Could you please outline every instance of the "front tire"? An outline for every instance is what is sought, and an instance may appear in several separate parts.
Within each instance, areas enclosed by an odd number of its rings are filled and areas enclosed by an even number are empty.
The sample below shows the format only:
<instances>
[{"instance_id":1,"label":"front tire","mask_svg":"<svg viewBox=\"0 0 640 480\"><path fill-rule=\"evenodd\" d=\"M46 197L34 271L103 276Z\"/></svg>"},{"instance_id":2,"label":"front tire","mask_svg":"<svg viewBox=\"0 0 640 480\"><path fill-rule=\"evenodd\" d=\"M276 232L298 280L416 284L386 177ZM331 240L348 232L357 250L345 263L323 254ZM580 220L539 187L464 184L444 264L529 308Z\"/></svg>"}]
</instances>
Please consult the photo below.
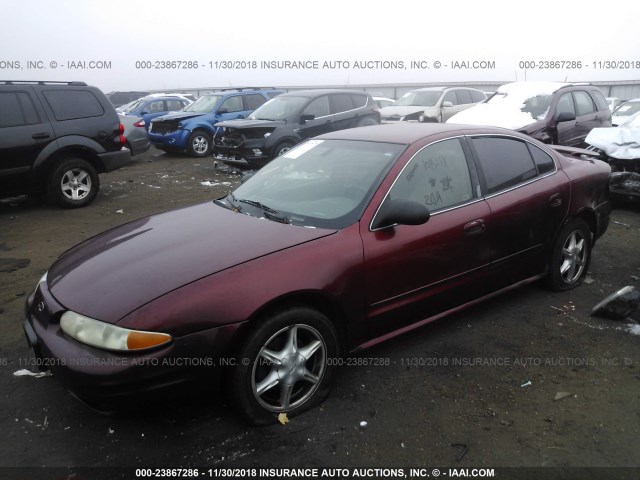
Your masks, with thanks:
<instances>
[{"instance_id":1,"label":"front tire","mask_svg":"<svg viewBox=\"0 0 640 480\"><path fill-rule=\"evenodd\" d=\"M196 131L189 136L187 148L187 153L192 156L200 158L210 155L213 147L212 142L211 136L207 133L202 131Z\"/></svg>"},{"instance_id":2,"label":"front tire","mask_svg":"<svg viewBox=\"0 0 640 480\"><path fill-rule=\"evenodd\" d=\"M304 307L294 307L271 316L256 326L240 349L231 379L233 401L252 424L266 424L275 422L279 414L284 413L293 416L320 403L329 392L335 371L335 360L340 353L337 335L335 329L327 317L318 311Z\"/></svg>"},{"instance_id":3,"label":"front tire","mask_svg":"<svg viewBox=\"0 0 640 480\"><path fill-rule=\"evenodd\" d=\"M274 148L273 152L272 159L274 159L282 155L292 149L294 145L292 142L285 141L280 143Z\"/></svg>"},{"instance_id":4,"label":"front tire","mask_svg":"<svg viewBox=\"0 0 640 480\"><path fill-rule=\"evenodd\" d=\"M572 289L580 285L586 275L590 261L592 245L592 236L588 225L583 219L574 219L565 226L557 238L552 251L549 266L548 283L553 290L564 291Z\"/></svg>"},{"instance_id":5,"label":"front tire","mask_svg":"<svg viewBox=\"0 0 640 480\"><path fill-rule=\"evenodd\" d=\"M85 160L77 158L72 158L64 160L54 167L47 180L47 193L51 201L65 208L78 208L83 207L91 203L97 194L100 186L98 173L92 165Z\"/></svg>"}]
</instances>

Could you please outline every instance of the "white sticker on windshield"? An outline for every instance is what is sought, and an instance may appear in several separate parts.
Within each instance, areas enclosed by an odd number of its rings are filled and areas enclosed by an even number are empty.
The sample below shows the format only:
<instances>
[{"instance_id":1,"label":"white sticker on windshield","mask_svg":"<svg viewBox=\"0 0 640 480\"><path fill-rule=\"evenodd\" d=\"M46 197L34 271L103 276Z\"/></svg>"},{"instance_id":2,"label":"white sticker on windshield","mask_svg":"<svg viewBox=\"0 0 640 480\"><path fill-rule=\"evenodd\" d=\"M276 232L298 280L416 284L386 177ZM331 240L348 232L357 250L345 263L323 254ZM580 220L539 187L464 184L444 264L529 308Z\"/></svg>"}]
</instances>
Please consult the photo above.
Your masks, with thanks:
<instances>
[{"instance_id":1,"label":"white sticker on windshield","mask_svg":"<svg viewBox=\"0 0 640 480\"><path fill-rule=\"evenodd\" d=\"M300 146L286 152L283 156L287 158L295 159L302 155L302 154L306 153L324 141L322 140L310 140Z\"/></svg>"}]
</instances>

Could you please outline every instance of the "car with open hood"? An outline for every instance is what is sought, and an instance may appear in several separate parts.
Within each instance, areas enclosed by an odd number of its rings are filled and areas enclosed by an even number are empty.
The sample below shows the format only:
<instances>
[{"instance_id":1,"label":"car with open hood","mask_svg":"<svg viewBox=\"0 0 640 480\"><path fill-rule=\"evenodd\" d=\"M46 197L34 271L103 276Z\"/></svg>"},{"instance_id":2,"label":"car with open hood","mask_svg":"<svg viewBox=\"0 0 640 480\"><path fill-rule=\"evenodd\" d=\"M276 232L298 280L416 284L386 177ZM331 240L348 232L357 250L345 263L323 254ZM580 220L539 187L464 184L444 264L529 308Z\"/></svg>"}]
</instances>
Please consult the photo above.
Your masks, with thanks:
<instances>
[{"instance_id":1,"label":"car with open hood","mask_svg":"<svg viewBox=\"0 0 640 480\"><path fill-rule=\"evenodd\" d=\"M532 81L511 83L502 86L485 102L452 116L447 122L452 123L496 126L510 129L529 135L545 143L579 147L586 146L584 139L593 128L611 126L611 112L602 93L597 87L587 84L573 84L550 82L538 82Z\"/></svg>"},{"instance_id":2,"label":"car with open hood","mask_svg":"<svg viewBox=\"0 0 640 480\"><path fill-rule=\"evenodd\" d=\"M94 237L67 251L53 264L27 299L24 330L37 357L78 397L103 410L114 404L139 405L131 396L161 398L161 391L209 387L220 396L229 395L234 405L253 423L274 423L280 414L293 415L320 403L328 393L342 356L401 334L503 292L543 278L558 292L578 287L586 275L594 243L607 230L609 165L596 159L583 157L591 152L566 148L554 149L524 135L498 128L437 124L400 123L334 131L304 142L283 154L223 198L133 221Z\"/></svg>"}]
</instances>

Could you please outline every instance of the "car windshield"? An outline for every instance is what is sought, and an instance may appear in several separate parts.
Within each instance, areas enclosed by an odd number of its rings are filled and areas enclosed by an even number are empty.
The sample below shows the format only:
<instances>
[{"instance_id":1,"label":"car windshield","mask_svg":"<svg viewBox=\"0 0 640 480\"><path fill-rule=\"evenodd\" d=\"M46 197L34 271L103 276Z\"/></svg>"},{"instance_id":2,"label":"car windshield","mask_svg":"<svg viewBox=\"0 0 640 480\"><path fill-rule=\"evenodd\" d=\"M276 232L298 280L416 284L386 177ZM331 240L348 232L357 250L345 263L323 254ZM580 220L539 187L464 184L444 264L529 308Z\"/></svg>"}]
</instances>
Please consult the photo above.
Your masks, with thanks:
<instances>
[{"instance_id":1,"label":"car windshield","mask_svg":"<svg viewBox=\"0 0 640 480\"><path fill-rule=\"evenodd\" d=\"M621 105L615 110L614 109L613 115L620 116L629 116L634 114L640 111L640 102L628 102Z\"/></svg>"},{"instance_id":2,"label":"car windshield","mask_svg":"<svg viewBox=\"0 0 640 480\"><path fill-rule=\"evenodd\" d=\"M289 96L279 96L270 100L255 110L248 118L252 120L281 120L289 117L302 109L309 99L307 97Z\"/></svg>"},{"instance_id":3,"label":"car windshield","mask_svg":"<svg viewBox=\"0 0 640 480\"><path fill-rule=\"evenodd\" d=\"M231 204L243 213L272 219L277 214L276 219L287 223L309 227L340 229L352 224L359 219L385 174L404 149L406 145L361 141L337 140L309 140L272 161L234 191L230 199Z\"/></svg>"},{"instance_id":4,"label":"car windshield","mask_svg":"<svg viewBox=\"0 0 640 480\"><path fill-rule=\"evenodd\" d=\"M442 91L413 91L404 95L395 102L395 106L435 106L438 100L442 96Z\"/></svg>"},{"instance_id":5,"label":"car windshield","mask_svg":"<svg viewBox=\"0 0 640 480\"><path fill-rule=\"evenodd\" d=\"M537 92L530 89L514 89L506 91L497 91L486 103L502 109L509 110L514 112L519 111L529 115L534 120L541 120L545 118L549 110L553 97L553 93L549 93Z\"/></svg>"},{"instance_id":6,"label":"car windshield","mask_svg":"<svg viewBox=\"0 0 640 480\"><path fill-rule=\"evenodd\" d=\"M196 101L190 105L184 108L183 111L187 112L202 113L207 113L212 112L215 106L219 101L222 97L218 95L204 95Z\"/></svg>"}]
</instances>

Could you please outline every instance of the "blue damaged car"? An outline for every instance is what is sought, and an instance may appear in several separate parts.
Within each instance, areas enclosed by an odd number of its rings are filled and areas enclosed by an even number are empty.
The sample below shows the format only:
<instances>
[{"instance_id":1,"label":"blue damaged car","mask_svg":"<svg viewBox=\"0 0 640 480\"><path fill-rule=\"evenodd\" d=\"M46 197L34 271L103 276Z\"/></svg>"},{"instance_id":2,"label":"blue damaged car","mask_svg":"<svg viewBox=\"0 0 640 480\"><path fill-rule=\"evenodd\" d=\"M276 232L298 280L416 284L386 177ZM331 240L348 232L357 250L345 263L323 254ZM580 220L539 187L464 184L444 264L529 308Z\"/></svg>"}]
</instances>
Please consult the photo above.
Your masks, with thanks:
<instances>
[{"instance_id":1,"label":"blue damaged car","mask_svg":"<svg viewBox=\"0 0 640 480\"><path fill-rule=\"evenodd\" d=\"M151 122L148 134L151 142L154 146L165 151L183 152L196 157L204 157L211 154L216 129L215 124L225 120L245 118L254 110L272 98L284 93L284 90L269 88L239 88L231 90L222 90L202 95L197 101L178 112L174 112L155 118Z\"/></svg>"}]
</instances>

